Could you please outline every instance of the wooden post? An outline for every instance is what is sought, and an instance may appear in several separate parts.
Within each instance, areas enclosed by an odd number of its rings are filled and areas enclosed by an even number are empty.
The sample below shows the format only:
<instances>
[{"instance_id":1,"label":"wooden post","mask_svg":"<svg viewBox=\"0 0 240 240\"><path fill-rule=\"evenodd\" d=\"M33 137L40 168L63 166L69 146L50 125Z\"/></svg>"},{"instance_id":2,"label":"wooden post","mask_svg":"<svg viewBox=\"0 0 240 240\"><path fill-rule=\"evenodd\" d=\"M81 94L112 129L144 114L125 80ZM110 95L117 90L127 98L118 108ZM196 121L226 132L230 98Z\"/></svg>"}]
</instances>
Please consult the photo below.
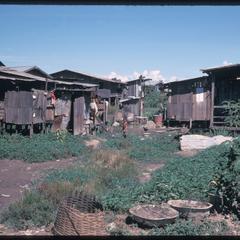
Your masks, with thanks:
<instances>
[{"instance_id":1,"label":"wooden post","mask_svg":"<svg viewBox=\"0 0 240 240\"><path fill-rule=\"evenodd\" d=\"M2 124L2 133L3 135L6 131L6 123L4 121Z\"/></svg>"},{"instance_id":2,"label":"wooden post","mask_svg":"<svg viewBox=\"0 0 240 240\"><path fill-rule=\"evenodd\" d=\"M29 133L30 139L32 137L33 133L33 123L29 125L30 129L29 128Z\"/></svg>"},{"instance_id":3,"label":"wooden post","mask_svg":"<svg viewBox=\"0 0 240 240\"><path fill-rule=\"evenodd\" d=\"M190 118L189 127L189 129L192 129L192 118Z\"/></svg>"},{"instance_id":4,"label":"wooden post","mask_svg":"<svg viewBox=\"0 0 240 240\"><path fill-rule=\"evenodd\" d=\"M211 84L211 111L210 124L210 128L214 127L213 126L214 118L214 104L215 88L215 80L213 76L211 74L211 81L212 79Z\"/></svg>"},{"instance_id":5,"label":"wooden post","mask_svg":"<svg viewBox=\"0 0 240 240\"><path fill-rule=\"evenodd\" d=\"M45 90L47 93L48 87L48 78L46 78L45 83Z\"/></svg>"}]
</instances>

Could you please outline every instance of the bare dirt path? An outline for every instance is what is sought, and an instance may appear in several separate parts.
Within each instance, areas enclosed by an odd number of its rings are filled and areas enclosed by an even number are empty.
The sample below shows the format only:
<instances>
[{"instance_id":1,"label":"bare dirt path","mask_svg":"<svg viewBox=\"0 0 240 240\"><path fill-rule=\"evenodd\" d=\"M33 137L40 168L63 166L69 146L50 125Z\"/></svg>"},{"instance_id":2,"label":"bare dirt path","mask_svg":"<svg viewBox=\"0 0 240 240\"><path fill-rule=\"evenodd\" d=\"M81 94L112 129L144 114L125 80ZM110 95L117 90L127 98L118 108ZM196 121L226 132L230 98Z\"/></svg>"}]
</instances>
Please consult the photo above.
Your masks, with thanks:
<instances>
[{"instance_id":1,"label":"bare dirt path","mask_svg":"<svg viewBox=\"0 0 240 240\"><path fill-rule=\"evenodd\" d=\"M139 167L139 173L141 173L138 178L141 183L144 183L150 180L152 176L152 173L158 169L162 168L164 165L163 161L158 163L143 163L139 164L138 169Z\"/></svg>"},{"instance_id":2,"label":"bare dirt path","mask_svg":"<svg viewBox=\"0 0 240 240\"><path fill-rule=\"evenodd\" d=\"M39 179L40 177L44 175L44 171L53 169L64 168L73 165L76 160L74 157L69 159L57 160L38 163L27 163L21 160L0 160L0 212L5 208L11 203L21 198L22 195L25 189L27 189L32 186L32 181Z\"/></svg>"}]
</instances>

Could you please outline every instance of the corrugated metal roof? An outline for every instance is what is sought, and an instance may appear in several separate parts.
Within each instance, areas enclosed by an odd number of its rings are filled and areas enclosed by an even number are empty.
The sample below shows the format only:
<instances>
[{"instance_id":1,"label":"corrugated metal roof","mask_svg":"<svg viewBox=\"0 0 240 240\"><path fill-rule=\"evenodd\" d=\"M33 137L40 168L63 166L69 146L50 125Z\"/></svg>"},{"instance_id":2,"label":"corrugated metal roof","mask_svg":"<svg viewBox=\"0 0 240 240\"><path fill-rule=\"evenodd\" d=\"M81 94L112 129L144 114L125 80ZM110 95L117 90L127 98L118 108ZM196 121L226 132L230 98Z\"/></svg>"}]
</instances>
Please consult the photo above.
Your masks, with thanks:
<instances>
[{"instance_id":1,"label":"corrugated metal roof","mask_svg":"<svg viewBox=\"0 0 240 240\"><path fill-rule=\"evenodd\" d=\"M30 74L25 72L21 72L10 68L8 67L0 67L0 72L7 74L13 75L18 77L22 77L32 79L36 81L36 80L45 82L46 80L46 78L41 77Z\"/></svg>"},{"instance_id":2,"label":"corrugated metal roof","mask_svg":"<svg viewBox=\"0 0 240 240\"><path fill-rule=\"evenodd\" d=\"M67 71L83 75L86 75L84 76L95 78L100 80L105 81L116 83L121 83L119 84L123 83L119 80L116 80L107 78L101 77L91 74L86 73L73 70L65 69L63 70L49 74L52 76L54 74L61 73L59 72Z\"/></svg>"},{"instance_id":3,"label":"corrugated metal roof","mask_svg":"<svg viewBox=\"0 0 240 240\"><path fill-rule=\"evenodd\" d=\"M240 64L228 64L230 65L220 66L208 68L203 69L199 69L204 73L206 72L206 73L208 72L221 70L233 68L238 67L240 67Z\"/></svg>"},{"instance_id":4,"label":"corrugated metal roof","mask_svg":"<svg viewBox=\"0 0 240 240\"><path fill-rule=\"evenodd\" d=\"M55 80L51 82L55 82L59 84L70 85L76 85L86 87L96 87L99 85L95 84L82 83L76 82L69 82L57 80Z\"/></svg>"},{"instance_id":5,"label":"corrugated metal roof","mask_svg":"<svg viewBox=\"0 0 240 240\"><path fill-rule=\"evenodd\" d=\"M13 67L5 67L8 68L15 70L20 71L26 72L25 71L33 69L35 66L17 66Z\"/></svg>"},{"instance_id":6,"label":"corrugated metal roof","mask_svg":"<svg viewBox=\"0 0 240 240\"><path fill-rule=\"evenodd\" d=\"M135 79L131 80L124 82L126 83L137 81L141 81L139 80L141 79ZM147 79L144 78L142 79L141 80L142 82L143 80L143 82L152 80L153 79L145 78Z\"/></svg>"},{"instance_id":7,"label":"corrugated metal roof","mask_svg":"<svg viewBox=\"0 0 240 240\"><path fill-rule=\"evenodd\" d=\"M16 81L17 80L31 82L35 81L36 80L23 78L17 77L17 78L6 76L0 76L0 79L3 80L11 80Z\"/></svg>"},{"instance_id":8,"label":"corrugated metal roof","mask_svg":"<svg viewBox=\"0 0 240 240\"><path fill-rule=\"evenodd\" d=\"M165 86L169 84L175 84L189 81L196 80L196 81L201 79L205 79L208 77L206 76L200 76L202 77L198 77L186 79L175 81L164 83L164 87Z\"/></svg>"},{"instance_id":9,"label":"corrugated metal roof","mask_svg":"<svg viewBox=\"0 0 240 240\"><path fill-rule=\"evenodd\" d=\"M29 71L33 70L37 70L48 77L48 78L52 78L50 75L37 66L17 66L13 67L9 67L9 69L11 69L16 70L21 72L25 72L29 73Z\"/></svg>"}]
</instances>

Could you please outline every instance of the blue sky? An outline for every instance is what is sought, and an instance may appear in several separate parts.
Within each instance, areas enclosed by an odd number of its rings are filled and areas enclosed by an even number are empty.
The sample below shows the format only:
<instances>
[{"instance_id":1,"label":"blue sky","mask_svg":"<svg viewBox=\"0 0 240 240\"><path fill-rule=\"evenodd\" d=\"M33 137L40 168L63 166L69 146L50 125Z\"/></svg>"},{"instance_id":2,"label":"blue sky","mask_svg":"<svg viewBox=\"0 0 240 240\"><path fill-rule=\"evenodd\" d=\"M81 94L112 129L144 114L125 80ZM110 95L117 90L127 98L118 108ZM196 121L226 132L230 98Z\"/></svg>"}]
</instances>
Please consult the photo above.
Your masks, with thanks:
<instances>
[{"instance_id":1,"label":"blue sky","mask_svg":"<svg viewBox=\"0 0 240 240\"><path fill-rule=\"evenodd\" d=\"M168 81L175 78L182 79L201 75L200 68L217 66L229 63L240 63L240 7L236 6L132 6L29 6L0 5L1 36L0 41L0 61L9 66L37 65L46 71L50 73L67 68L103 76L121 76L131 78L138 73L144 73L150 77L163 78Z\"/></svg>"}]
</instances>

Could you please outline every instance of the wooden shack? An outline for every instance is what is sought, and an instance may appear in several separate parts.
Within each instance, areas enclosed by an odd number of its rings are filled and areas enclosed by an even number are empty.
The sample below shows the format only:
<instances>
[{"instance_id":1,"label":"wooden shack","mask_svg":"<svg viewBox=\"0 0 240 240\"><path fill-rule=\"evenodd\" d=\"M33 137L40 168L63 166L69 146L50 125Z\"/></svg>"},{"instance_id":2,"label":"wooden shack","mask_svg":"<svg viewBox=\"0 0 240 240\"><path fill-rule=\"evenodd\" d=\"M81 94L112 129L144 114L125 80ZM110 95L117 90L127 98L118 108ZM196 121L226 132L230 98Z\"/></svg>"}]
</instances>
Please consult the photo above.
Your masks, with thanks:
<instances>
[{"instance_id":1,"label":"wooden shack","mask_svg":"<svg viewBox=\"0 0 240 240\"><path fill-rule=\"evenodd\" d=\"M71 82L73 81L86 84L94 84L98 85L97 91L96 94L103 99L107 100L110 104L115 105L116 105L121 98L122 98L122 94L123 88L125 84L120 81L121 80L114 79L110 79L99 77L93 75L71 70L61 70L63 71L56 72L51 74L51 75L54 79L63 80L67 82Z\"/></svg>"},{"instance_id":2,"label":"wooden shack","mask_svg":"<svg viewBox=\"0 0 240 240\"><path fill-rule=\"evenodd\" d=\"M174 122L178 122L184 124L189 124L190 128L193 121L202 121L206 122L210 121L210 106L211 102L210 89L210 85L207 77L203 76L201 77L172 82L164 84L165 91L169 92L168 93L167 112L167 120Z\"/></svg>"},{"instance_id":3,"label":"wooden shack","mask_svg":"<svg viewBox=\"0 0 240 240\"><path fill-rule=\"evenodd\" d=\"M29 131L30 135L35 131L45 131L46 124L53 131L61 130L65 129L71 131L75 135L83 133L85 129L85 124L89 117L89 103L90 105L91 94L96 92L97 84L86 84L72 81L70 82L54 79L46 73L36 66L29 68L17 67L11 68L2 66L0 69L0 112L1 128L4 129L12 128L17 129L25 129Z\"/></svg>"},{"instance_id":4,"label":"wooden shack","mask_svg":"<svg viewBox=\"0 0 240 240\"><path fill-rule=\"evenodd\" d=\"M233 100L238 100L240 97L240 81L236 79L240 76L240 64L234 64L230 65L204 69L200 70L208 75L205 76L168 83L164 84L165 91L168 92L167 115L167 121L175 123L186 124L191 127L195 122L199 125L214 128L229 128L224 120L226 116L226 112L224 106L224 101Z\"/></svg>"},{"instance_id":5,"label":"wooden shack","mask_svg":"<svg viewBox=\"0 0 240 240\"><path fill-rule=\"evenodd\" d=\"M146 79L145 77L141 76L137 79L135 79L127 81L126 84L125 88L123 91L123 98L120 102L124 105L128 105L128 108L130 112L134 114L134 116L142 116L143 114L144 100L145 82L150 80L152 79Z\"/></svg>"},{"instance_id":6,"label":"wooden shack","mask_svg":"<svg viewBox=\"0 0 240 240\"><path fill-rule=\"evenodd\" d=\"M54 94L55 98L54 103L52 103L53 108L52 117L52 131L63 130L67 130L71 132L75 135L89 132L89 126L88 122L90 118L90 109L91 95L96 94L97 84L91 84L75 82L68 82L54 79L55 85L51 90L52 94Z\"/></svg>"},{"instance_id":7,"label":"wooden shack","mask_svg":"<svg viewBox=\"0 0 240 240\"><path fill-rule=\"evenodd\" d=\"M240 81L237 79L240 75L240 64L233 64L229 65L210 68L202 69L201 72L208 74L208 81L211 86L210 88L211 94L211 99L210 120L210 127L215 129L219 128L223 128L233 130L238 128L228 126L225 121L226 114L226 110L224 106L224 101L236 101L240 99Z\"/></svg>"},{"instance_id":8,"label":"wooden shack","mask_svg":"<svg viewBox=\"0 0 240 240\"><path fill-rule=\"evenodd\" d=\"M31 74L23 72L18 71L14 69L2 66L0 69L0 90L1 120L1 124L2 128L8 128L17 127L26 128L33 132L33 124L43 124L45 121L46 95L45 88L46 90L46 79L41 77L35 76Z\"/></svg>"}]
</instances>

